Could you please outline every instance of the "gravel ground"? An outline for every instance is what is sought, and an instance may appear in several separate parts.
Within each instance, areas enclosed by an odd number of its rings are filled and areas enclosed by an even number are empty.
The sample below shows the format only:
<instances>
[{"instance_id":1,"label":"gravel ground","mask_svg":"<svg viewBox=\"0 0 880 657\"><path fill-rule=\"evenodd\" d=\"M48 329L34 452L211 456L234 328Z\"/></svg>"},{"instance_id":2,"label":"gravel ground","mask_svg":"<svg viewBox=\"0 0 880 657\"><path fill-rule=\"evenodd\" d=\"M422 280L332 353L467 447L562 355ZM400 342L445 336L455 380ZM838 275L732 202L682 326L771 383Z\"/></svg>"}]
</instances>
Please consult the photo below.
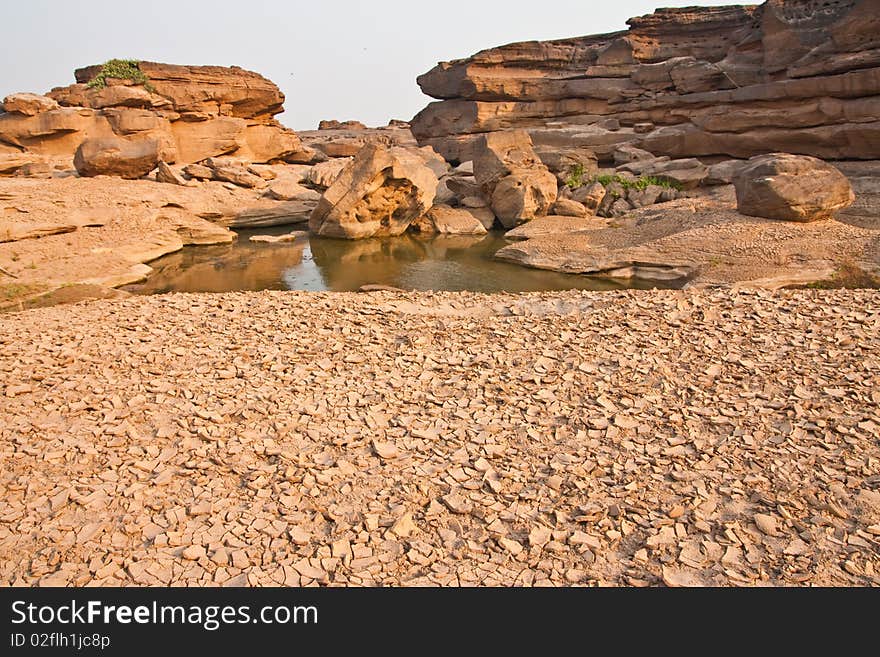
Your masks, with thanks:
<instances>
[{"instance_id":1,"label":"gravel ground","mask_svg":"<svg viewBox=\"0 0 880 657\"><path fill-rule=\"evenodd\" d=\"M729 292L717 291L577 292L484 296L466 293L357 294L259 293L165 296L98 301L0 316L0 582L11 585L810 585L880 585L880 291Z\"/></svg>"}]
</instances>

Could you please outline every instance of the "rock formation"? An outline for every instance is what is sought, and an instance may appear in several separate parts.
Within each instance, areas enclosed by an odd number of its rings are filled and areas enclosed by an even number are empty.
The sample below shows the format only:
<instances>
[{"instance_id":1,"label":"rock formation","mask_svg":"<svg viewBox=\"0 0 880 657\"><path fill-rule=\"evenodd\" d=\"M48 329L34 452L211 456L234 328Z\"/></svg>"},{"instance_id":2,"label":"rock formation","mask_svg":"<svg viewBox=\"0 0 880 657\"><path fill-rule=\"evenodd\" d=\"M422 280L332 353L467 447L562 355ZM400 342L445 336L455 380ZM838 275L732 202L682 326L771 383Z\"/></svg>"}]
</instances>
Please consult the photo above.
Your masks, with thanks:
<instances>
[{"instance_id":1,"label":"rock formation","mask_svg":"<svg viewBox=\"0 0 880 657\"><path fill-rule=\"evenodd\" d=\"M27 155L36 159L70 161L83 143L89 140L110 140L132 143L155 141L159 143L161 160L170 163L192 163L219 156L231 156L253 162L310 162L315 153L302 145L295 132L282 126L272 117L283 110L284 97L276 85L258 74L235 67L197 66L179 66L146 62L131 63L139 79L98 78L103 69L100 65L75 71L76 85L54 89L46 96L31 94L13 94L5 99L0 117L0 161L9 161Z\"/></svg>"},{"instance_id":2,"label":"rock formation","mask_svg":"<svg viewBox=\"0 0 880 657\"><path fill-rule=\"evenodd\" d=\"M722 155L744 158L775 150L833 159L880 159L880 0L770 0L759 6L697 7L666 9L628 21L629 31L546 42L525 42L489 49L463 60L442 63L417 79L424 93L441 100L428 105L411 123L419 143L432 145L451 162L471 159L472 146L480 134L515 128L527 129L538 152L547 147L590 148L602 159L608 159L622 142L641 146L653 153L675 158Z\"/></svg>"},{"instance_id":3,"label":"rock formation","mask_svg":"<svg viewBox=\"0 0 880 657\"><path fill-rule=\"evenodd\" d=\"M474 149L474 176L476 182L497 218L507 229L536 217L546 215L557 199L557 179L546 167L534 152L528 135L523 131L510 131L483 135L476 143Z\"/></svg>"},{"instance_id":4,"label":"rock formation","mask_svg":"<svg viewBox=\"0 0 880 657\"><path fill-rule=\"evenodd\" d=\"M303 144L321 156L328 158L352 157L368 143L413 148L419 147L408 125L390 125L378 128L369 128L357 122L347 121L342 123L334 121L322 121L317 131L299 131L298 135Z\"/></svg>"},{"instance_id":5,"label":"rock formation","mask_svg":"<svg viewBox=\"0 0 880 657\"><path fill-rule=\"evenodd\" d=\"M454 208L447 205L435 205L425 214L414 221L411 226L416 231L425 234L474 235L487 234L487 229L472 209L463 208Z\"/></svg>"},{"instance_id":6,"label":"rock formation","mask_svg":"<svg viewBox=\"0 0 880 657\"><path fill-rule=\"evenodd\" d=\"M436 175L424 162L419 153L399 148L390 148L376 144L369 144L360 150L356 157L348 164L325 192L311 216L309 224L311 231L322 236L355 239L377 236L390 236L403 234L412 222L431 208L438 183Z\"/></svg>"},{"instance_id":7,"label":"rock formation","mask_svg":"<svg viewBox=\"0 0 880 657\"><path fill-rule=\"evenodd\" d=\"M832 218L836 212L852 205L855 197L851 184L838 169L816 158L774 153L753 158L734 180L738 211L745 215L785 220L806 222Z\"/></svg>"},{"instance_id":8,"label":"rock formation","mask_svg":"<svg viewBox=\"0 0 880 657\"><path fill-rule=\"evenodd\" d=\"M156 168L161 160L159 150L159 143L153 139L126 140L118 137L88 138L80 144L75 154L74 165L81 176L110 175L130 179L140 178Z\"/></svg>"}]
</instances>

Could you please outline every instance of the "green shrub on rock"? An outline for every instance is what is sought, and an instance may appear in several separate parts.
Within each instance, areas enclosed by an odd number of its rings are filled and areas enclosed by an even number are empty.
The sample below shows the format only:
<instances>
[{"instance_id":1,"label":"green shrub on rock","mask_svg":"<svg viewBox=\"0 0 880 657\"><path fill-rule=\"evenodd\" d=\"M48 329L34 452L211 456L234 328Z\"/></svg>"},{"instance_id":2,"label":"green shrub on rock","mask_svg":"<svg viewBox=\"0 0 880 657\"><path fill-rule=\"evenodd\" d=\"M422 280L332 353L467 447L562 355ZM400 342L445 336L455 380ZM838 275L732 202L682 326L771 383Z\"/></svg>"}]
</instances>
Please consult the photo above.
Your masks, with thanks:
<instances>
[{"instance_id":1,"label":"green shrub on rock","mask_svg":"<svg viewBox=\"0 0 880 657\"><path fill-rule=\"evenodd\" d=\"M104 89L107 85L107 80L112 78L132 81L137 84L143 85L146 90L151 92L155 91L151 84L147 75L140 70L138 60L126 59L111 59L104 63L100 72L87 85L88 88L95 89Z\"/></svg>"},{"instance_id":2,"label":"green shrub on rock","mask_svg":"<svg viewBox=\"0 0 880 657\"><path fill-rule=\"evenodd\" d=\"M595 181L606 187L614 183L621 185L625 189L631 189L644 190L650 186L656 186L681 191L682 185L675 181L660 177L652 176L642 176L635 180L628 179L617 174L612 175L602 175L596 176Z\"/></svg>"},{"instance_id":3,"label":"green shrub on rock","mask_svg":"<svg viewBox=\"0 0 880 657\"><path fill-rule=\"evenodd\" d=\"M572 166L565 182L566 186L573 190L583 186L590 181L585 180L585 167L581 164L577 164Z\"/></svg>"},{"instance_id":4,"label":"green shrub on rock","mask_svg":"<svg viewBox=\"0 0 880 657\"><path fill-rule=\"evenodd\" d=\"M678 191L682 191L682 185L676 181L662 177L652 176L642 176L635 180L616 174L606 174L589 177L585 176L585 169L583 165L579 164L572 167L564 184L572 190L597 182L607 188L612 185L620 185L624 190L635 189L642 191L651 186L657 186Z\"/></svg>"}]
</instances>

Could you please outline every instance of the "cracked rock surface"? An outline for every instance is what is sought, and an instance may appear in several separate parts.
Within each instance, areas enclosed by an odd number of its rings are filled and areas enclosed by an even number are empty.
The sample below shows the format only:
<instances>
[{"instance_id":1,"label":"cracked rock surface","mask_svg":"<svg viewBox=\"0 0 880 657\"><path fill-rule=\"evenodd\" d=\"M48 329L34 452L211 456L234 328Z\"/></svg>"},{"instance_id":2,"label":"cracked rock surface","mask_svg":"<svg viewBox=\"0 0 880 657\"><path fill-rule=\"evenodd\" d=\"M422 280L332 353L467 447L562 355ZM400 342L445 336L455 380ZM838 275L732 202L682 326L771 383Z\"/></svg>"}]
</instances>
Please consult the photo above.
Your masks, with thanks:
<instances>
[{"instance_id":1,"label":"cracked rock surface","mask_svg":"<svg viewBox=\"0 0 880 657\"><path fill-rule=\"evenodd\" d=\"M261 293L174 295L96 301L0 316L0 580L5 585L548 585L880 585L880 291L743 292L695 290L549 293L489 296L470 293Z\"/></svg>"}]
</instances>

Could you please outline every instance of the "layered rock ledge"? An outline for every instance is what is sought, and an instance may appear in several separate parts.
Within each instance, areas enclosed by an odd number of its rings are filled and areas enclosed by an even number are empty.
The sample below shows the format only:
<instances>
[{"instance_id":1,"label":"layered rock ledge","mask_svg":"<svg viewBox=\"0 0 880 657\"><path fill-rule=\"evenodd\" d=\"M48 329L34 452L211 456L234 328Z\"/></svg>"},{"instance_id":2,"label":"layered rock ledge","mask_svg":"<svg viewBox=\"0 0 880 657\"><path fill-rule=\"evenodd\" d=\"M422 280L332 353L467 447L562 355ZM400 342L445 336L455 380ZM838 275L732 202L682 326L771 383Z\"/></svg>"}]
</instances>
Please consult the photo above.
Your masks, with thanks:
<instances>
[{"instance_id":1,"label":"layered rock ledge","mask_svg":"<svg viewBox=\"0 0 880 657\"><path fill-rule=\"evenodd\" d=\"M515 128L528 129L536 146L581 146L606 156L620 143L634 143L653 153L675 157L714 156L749 157L771 151L805 154L827 159L880 159L880 10L875 0L770 0L759 6L695 7L657 10L654 14L630 19L628 31L544 42L521 42L482 51L466 59L442 63L418 79L423 92L440 100L427 106L411 123L420 144L430 144L450 160L466 161L477 134Z\"/></svg>"},{"instance_id":2,"label":"layered rock ledge","mask_svg":"<svg viewBox=\"0 0 880 657\"><path fill-rule=\"evenodd\" d=\"M184 66L140 61L125 63L127 72L137 79L98 78L106 66L92 66L75 71L76 84L54 89L45 96L14 94L6 99L0 117L0 169L30 162L43 162L52 165L68 165L84 142L114 140L123 144L151 144L157 159L170 163L195 163L211 157L230 156L258 163L277 161L310 162L315 153L302 145L295 132L282 126L272 117L283 111L284 96L275 84L259 74L236 67L202 66Z\"/></svg>"}]
</instances>

